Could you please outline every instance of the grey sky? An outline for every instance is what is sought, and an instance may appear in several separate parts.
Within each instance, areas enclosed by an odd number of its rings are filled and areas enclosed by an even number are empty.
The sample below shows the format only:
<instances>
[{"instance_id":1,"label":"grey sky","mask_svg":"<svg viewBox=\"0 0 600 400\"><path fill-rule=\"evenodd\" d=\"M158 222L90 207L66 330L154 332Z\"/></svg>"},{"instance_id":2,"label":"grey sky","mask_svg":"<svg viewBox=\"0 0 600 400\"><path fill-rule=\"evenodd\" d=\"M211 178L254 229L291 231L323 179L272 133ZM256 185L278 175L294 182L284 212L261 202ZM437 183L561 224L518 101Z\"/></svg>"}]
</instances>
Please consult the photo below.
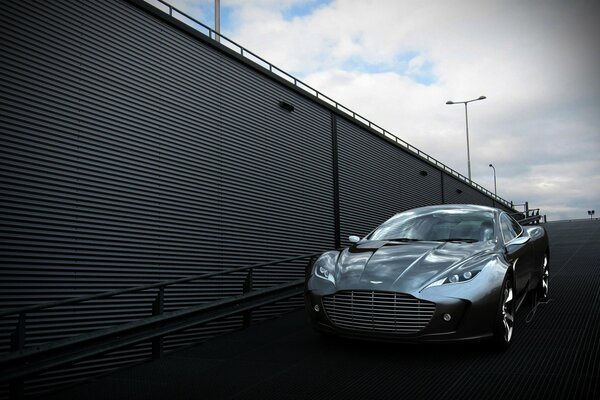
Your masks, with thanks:
<instances>
[{"instance_id":1,"label":"grey sky","mask_svg":"<svg viewBox=\"0 0 600 400\"><path fill-rule=\"evenodd\" d=\"M473 180L493 191L493 175L489 163L494 163L498 176L498 195L518 203L529 201L532 207L539 207L551 219L586 218L588 209L600 210L600 43L600 2L540 0L370 1L222 0L222 33L266 59L465 175L467 171L463 105L444 105L447 100L468 100L484 94L489 99L469 104L469 121ZM171 3L212 26L212 0L176 0Z\"/></svg>"}]
</instances>

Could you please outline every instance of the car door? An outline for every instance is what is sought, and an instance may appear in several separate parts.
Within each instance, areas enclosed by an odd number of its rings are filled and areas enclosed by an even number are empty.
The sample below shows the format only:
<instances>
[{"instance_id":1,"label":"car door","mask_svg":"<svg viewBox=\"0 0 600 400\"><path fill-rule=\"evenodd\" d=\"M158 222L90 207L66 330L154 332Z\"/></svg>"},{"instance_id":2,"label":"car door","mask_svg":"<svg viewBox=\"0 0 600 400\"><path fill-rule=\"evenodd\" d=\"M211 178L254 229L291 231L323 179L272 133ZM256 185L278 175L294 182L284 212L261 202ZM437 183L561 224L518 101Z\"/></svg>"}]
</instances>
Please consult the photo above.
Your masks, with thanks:
<instances>
[{"instance_id":1,"label":"car door","mask_svg":"<svg viewBox=\"0 0 600 400\"><path fill-rule=\"evenodd\" d=\"M500 217L500 225L506 251L507 258L513 266L515 285L515 291L518 297L522 296L526 291L531 278L532 268L534 264L532 247L530 242L517 244L524 233L523 228L513 219L504 212Z\"/></svg>"}]
</instances>

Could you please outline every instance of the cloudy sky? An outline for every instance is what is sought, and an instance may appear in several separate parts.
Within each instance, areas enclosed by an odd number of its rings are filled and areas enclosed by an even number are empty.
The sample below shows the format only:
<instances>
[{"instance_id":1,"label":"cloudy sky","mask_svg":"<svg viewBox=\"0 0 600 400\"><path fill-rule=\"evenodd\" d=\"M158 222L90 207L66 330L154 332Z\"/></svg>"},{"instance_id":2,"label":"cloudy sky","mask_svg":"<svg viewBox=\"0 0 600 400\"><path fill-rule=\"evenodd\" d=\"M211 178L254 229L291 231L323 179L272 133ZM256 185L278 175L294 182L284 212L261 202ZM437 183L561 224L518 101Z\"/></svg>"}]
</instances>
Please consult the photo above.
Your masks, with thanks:
<instances>
[{"instance_id":1,"label":"cloudy sky","mask_svg":"<svg viewBox=\"0 0 600 400\"><path fill-rule=\"evenodd\" d=\"M587 218L587 210L594 209L600 215L600 39L600 2L572 0L378 0L221 0L221 31L226 36L466 176L467 172L464 105L445 105L447 100L462 101L485 95L488 99L468 104L472 179L493 192L494 187L491 163L496 167L498 195L516 203L529 202L531 208L540 208L550 220ZM170 4L213 27L213 0L170 0Z\"/></svg>"}]
</instances>

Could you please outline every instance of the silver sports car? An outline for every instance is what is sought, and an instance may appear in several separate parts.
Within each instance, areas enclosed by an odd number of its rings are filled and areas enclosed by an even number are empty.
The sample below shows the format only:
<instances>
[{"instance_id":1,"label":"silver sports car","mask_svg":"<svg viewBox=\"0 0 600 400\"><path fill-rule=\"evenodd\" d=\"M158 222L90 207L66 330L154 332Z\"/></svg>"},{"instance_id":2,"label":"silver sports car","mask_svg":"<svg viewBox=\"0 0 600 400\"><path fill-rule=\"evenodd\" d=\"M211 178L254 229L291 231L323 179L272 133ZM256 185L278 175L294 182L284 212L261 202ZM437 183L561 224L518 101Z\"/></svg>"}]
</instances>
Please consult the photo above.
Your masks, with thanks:
<instances>
[{"instance_id":1,"label":"silver sports car","mask_svg":"<svg viewBox=\"0 0 600 400\"><path fill-rule=\"evenodd\" d=\"M522 226L509 215L498 209L474 205L445 205L424 207L403 212L392 217L362 239L350 236L351 247L324 253L313 264L307 277L305 299L310 318L315 328L321 332L356 338L398 341L446 341L491 338L499 348L507 348L513 336L515 314L527 293L533 291L538 301L546 301L548 297L549 251L547 233L542 226Z\"/></svg>"}]
</instances>

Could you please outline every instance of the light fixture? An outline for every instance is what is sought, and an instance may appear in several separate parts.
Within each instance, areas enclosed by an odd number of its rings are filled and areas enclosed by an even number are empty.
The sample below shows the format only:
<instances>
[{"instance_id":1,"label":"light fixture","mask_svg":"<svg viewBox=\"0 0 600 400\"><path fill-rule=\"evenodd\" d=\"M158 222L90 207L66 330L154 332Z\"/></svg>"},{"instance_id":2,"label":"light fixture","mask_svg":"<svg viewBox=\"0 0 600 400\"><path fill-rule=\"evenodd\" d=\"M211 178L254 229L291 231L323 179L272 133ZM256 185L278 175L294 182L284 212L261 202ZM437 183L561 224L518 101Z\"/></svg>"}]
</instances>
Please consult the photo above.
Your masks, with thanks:
<instances>
[{"instance_id":1,"label":"light fixture","mask_svg":"<svg viewBox=\"0 0 600 400\"><path fill-rule=\"evenodd\" d=\"M468 172L468 177L469 181L472 181L471 170L470 154L469 137L468 120L468 116L467 107L468 103L472 102L486 99L486 96L481 96L477 98L465 101L459 101L455 102L450 100L446 102L447 105L460 104L464 104L465 108L465 118L466 134L467 150Z\"/></svg>"},{"instance_id":2,"label":"light fixture","mask_svg":"<svg viewBox=\"0 0 600 400\"><path fill-rule=\"evenodd\" d=\"M279 106L289 112L293 112L295 108L293 105L283 100L279 102Z\"/></svg>"},{"instance_id":3,"label":"light fixture","mask_svg":"<svg viewBox=\"0 0 600 400\"><path fill-rule=\"evenodd\" d=\"M494 195L497 196L496 176L496 170L494 166L490 162L489 167L491 167L493 169L494 183Z\"/></svg>"}]
</instances>

